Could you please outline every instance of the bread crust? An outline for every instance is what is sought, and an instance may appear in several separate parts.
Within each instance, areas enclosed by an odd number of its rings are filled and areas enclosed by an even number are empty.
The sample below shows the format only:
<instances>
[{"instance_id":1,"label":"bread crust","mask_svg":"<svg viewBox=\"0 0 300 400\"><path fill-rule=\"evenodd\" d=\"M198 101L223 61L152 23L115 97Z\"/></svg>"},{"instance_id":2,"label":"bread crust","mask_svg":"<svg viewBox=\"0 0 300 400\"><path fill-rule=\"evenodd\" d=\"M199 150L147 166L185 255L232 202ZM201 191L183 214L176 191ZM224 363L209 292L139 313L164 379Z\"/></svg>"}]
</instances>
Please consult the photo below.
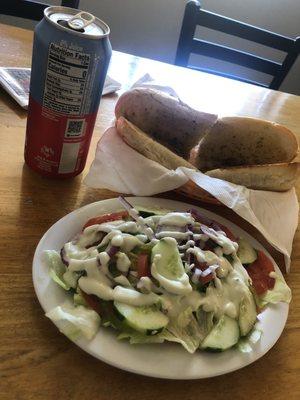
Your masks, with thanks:
<instances>
[{"instance_id":1,"label":"bread crust","mask_svg":"<svg viewBox=\"0 0 300 400\"><path fill-rule=\"evenodd\" d=\"M248 117L225 117L217 119L217 115L204 113L194 110L176 98L150 88L136 88L125 93L120 97L115 108L117 133L128 145L149 159L157 162L171 171L181 166L204 172L210 177L217 178L253 189L276 191L285 191L290 189L294 186L299 174L299 163L292 162L298 153L298 142L296 136L287 128L274 122Z\"/></svg>"},{"instance_id":2,"label":"bread crust","mask_svg":"<svg viewBox=\"0 0 300 400\"><path fill-rule=\"evenodd\" d=\"M116 123L117 132L124 141L126 143L130 146L149 159L157 162L167 168L171 170L175 170L176 168L181 166L193 169L197 169L193 165L181 157L180 157L159 143L155 141L140 129L130 122L123 117L119 117Z\"/></svg>"},{"instance_id":3,"label":"bread crust","mask_svg":"<svg viewBox=\"0 0 300 400\"><path fill-rule=\"evenodd\" d=\"M276 123L259 119L247 117L225 117L219 119L205 137L201 140L195 162L196 166L203 171L226 167L244 165L255 165L292 162L298 152L298 144L296 136L287 128Z\"/></svg>"},{"instance_id":4,"label":"bread crust","mask_svg":"<svg viewBox=\"0 0 300 400\"><path fill-rule=\"evenodd\" d=\"M255 165L231 167L211 170L206 172L208 176L224 180L247 187L252 189L283 192L290 189L294 186L299 175L300 167L300 163L296 162L291 163L279 163L263 165Z\"/></svg>"},{"instance_id":5,"label":"bread crust","mask_svg":"<svg viewBox=\"0 0 300 400\"><path fill-rule=\"evenodd\" d=\"M191 149L198 144L200 140L212 126L217 119L217 115L201 112L193 109L176 98L160 91L148 88L136 88L126 92L119 98L115 108L115 114L117 119L122 116L138 127L150 137L178 155L187 160Z\"/></svg>"}]
</instances>

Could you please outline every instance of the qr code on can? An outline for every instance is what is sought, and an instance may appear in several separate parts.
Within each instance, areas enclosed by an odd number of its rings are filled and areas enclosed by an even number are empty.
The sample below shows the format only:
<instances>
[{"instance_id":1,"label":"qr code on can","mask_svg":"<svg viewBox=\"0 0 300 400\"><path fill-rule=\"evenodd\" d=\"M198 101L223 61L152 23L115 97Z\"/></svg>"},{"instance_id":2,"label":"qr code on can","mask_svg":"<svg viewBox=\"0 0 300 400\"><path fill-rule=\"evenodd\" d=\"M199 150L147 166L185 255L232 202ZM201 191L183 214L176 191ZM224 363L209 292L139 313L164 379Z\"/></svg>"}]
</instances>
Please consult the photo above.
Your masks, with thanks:
<instances>
[{"instance_id":1,"label":"qr code on can","mask_svg":"<svg viewBox=\"0 0 300 400\"><path fill-rule=\"evenodd\" d=\"M78 137L84 134L84 124L85 120L83 119L68 119L65 133L65 137L67 138Z\"/></svg>"}]
</instances>

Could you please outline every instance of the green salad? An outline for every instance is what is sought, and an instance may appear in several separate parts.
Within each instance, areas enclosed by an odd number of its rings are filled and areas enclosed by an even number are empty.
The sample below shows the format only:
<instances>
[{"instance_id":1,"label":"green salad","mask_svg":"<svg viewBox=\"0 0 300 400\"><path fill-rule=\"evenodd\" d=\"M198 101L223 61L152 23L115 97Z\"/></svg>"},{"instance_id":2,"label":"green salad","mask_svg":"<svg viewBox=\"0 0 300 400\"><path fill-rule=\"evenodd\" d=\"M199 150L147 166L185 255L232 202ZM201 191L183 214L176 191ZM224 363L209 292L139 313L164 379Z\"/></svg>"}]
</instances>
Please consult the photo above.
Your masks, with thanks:
<instances>
[{"instance_id":1,"label":"green salad","mask_svg":"<svg viewBox=\"0 0 300 400\"><path fill-rule=\"evenodd\" d=\"M100 329L114 329L118 334L118 339L129 340L130 344L174 342L181 344L188 352L193 353L197 350L223 351L235 346L245 350L245 338L253 342L260 337L255 327L258 315L269 303L290 302L291 292L281 276L276 273L272 262L263 251L254 249L245 239L236 237L228 228L194 210L183 212L135 208L121 196L120 201L125 209L114 213L97 216L87 221L78 234L61 248L60 254L53 250L45 251L51 278L64 289L72 300L49 311L46 316L53 320L62 332L73 340L83 336L90 341Z\"/></svg>"}]
</instances>

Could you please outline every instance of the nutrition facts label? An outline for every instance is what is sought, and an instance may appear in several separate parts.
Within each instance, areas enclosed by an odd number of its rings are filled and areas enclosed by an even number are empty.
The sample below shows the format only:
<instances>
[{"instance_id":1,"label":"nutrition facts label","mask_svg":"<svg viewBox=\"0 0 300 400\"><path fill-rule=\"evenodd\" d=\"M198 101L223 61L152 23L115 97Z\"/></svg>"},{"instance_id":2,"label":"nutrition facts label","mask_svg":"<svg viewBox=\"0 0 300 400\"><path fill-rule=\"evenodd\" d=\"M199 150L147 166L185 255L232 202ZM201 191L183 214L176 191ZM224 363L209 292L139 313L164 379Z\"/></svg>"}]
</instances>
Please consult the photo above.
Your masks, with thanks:
<instances>
[{"instance_id":1,"label":"nutrition facts label","mask_svg":"<svg viewBox=\"0 0 300 400\"><path fill-rule=\"evenodd\" d=\"M82 108L87 97L86 86L88 75L88 70L90 62L90 55L51 43L49 48L47 69L43 101L43 106L54 111L65 114L78 115L82 114Z\"/></svg>"}]
</instances>

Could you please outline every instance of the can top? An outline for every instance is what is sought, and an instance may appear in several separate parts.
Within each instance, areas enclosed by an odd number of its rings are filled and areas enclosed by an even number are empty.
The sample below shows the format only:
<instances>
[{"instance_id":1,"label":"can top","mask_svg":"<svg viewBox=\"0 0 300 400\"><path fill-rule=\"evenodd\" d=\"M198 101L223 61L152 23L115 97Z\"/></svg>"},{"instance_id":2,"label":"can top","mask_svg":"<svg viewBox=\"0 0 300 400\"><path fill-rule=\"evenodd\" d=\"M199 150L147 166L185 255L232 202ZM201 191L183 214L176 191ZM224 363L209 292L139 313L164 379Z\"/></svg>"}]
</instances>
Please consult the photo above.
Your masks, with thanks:
<instances>
[{"instance_id":1,"label":"can top","mask_svg":"<svg viewBox=\"0 0 300 400\"><path fill-rule=\"evenodd\" d=\"M67 31L76 35L82 36L91 39L99 39L108 36L110 32L110 30L107 24L101 20L89 13L81 11L80 10L67 7L57 6L47 7L44 11L44 15L47 20L58 28L62 30Z\"/></svg>"}]
</instances>

